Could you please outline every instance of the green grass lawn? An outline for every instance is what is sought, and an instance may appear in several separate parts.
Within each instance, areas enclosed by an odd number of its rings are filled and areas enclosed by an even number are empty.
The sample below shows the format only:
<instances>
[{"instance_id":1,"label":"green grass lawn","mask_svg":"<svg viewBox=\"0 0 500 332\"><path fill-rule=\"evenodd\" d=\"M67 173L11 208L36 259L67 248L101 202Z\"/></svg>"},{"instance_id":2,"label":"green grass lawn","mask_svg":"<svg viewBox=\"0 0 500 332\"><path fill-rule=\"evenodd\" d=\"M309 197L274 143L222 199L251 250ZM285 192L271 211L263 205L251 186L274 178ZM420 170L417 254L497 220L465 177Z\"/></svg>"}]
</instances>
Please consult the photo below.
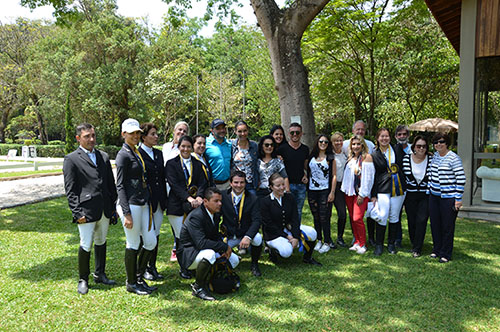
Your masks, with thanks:
<instances>
[{"instance_id":1,"label":"green grass lawn","mask_svg":"<svg viewBox=\"0 0 500 332\"><path fill-rule=\"evenodd\" d=\"M8 172L0 172L0 178L16 177L20 176L31 175L43 174L54 173L61 173L62 175L62 169L52 169L48 170L44 170L30 171Z\"/></svg>"},{"instance_id":2,"label":"green grass lawn","mask_svg":"<svg viewBox=\"0 0 500 332\"><path fill-rule=\"evenodd\" d=\"M65 198L0 211L0 331L364 331L500 331L500 224L462 220L457 221L453 262L443 265L429 257L431 238L429 228L424 249L425 256L415 259L408 253L409 241L405 228L404 250L395 255L384 254L380 257L373 256L372 249L362 257L343 248L315 257L325 265L321 268L303 264L299 253L275 267L265 254L261 261L262 278L254 278L249 271L249 257L244 258L237 270L242 280L242 287L238 293L218 297L221 301L205 302L191 296L189 281L179 278L177 265L169 262L172 239L170 227L164 223L160 240L159 269L166 277L164 281L153 283L160 289L152 295L143 297L127 293L124 286L125 281L124 256L125 238L121 225L111 226L108 239L108 276L118 281L118 286L110 287L90 283L89 293L83 297L77 293L77 251L79 240L77 227L70 222L71 217ZM305 207L305 223L311 224L310 214ZM348 230L344 240L350 241L351 235ZM334 221L332 229L335 237L337 228Z\"/></svg>"}]
</instances>

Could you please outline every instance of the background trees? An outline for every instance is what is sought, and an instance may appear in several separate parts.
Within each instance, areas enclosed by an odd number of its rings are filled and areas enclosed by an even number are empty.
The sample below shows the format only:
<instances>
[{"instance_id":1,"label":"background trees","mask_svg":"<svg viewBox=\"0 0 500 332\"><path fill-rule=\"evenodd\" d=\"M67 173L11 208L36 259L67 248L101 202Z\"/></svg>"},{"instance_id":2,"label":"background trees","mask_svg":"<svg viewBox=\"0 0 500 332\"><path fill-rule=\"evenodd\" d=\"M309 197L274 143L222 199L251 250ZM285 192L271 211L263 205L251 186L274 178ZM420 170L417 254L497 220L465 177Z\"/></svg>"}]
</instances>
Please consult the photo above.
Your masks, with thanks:
<instances>
[{"instance_id":1,"label":"background trees","mask_svg":"<svg viewBox=\"0 0 500 332\"><path fill-rule=\"evenodd\" d=\"M211 37L203 37L199 34L204 20L188 18L182 10L172 10L158 31L117 14L114 0L79 0L75 1L59 1L59 25L40 22L18 21L14 24L0 26L0 141L37 137L43 142L65 138L64 118L68 100L74 124L87 120L96 126L100 143L119 144L119 125L126 117L134 117L142 121L153 121L163 129L163 138L168 140L174 122L183 119L190 123L192 132L196 131L197 107L199 132L207 133L212 118L221 117L230 125L239 119L245 119L253 129L250 134L255 138L267 133L272 124L282 122L284 113L283 98L296 94L289 91L283 95L276 91L276 72L273 79L273 61L269 53L269 44L260 28L219 23ZM290 67L279 74L291 84L302 85L301 91L308 94L310 84L311 108L315 114L315 131L329 134L335 131L349 133L352 122L357 119L368 121L372 135L379 126L395 127L398 123L409 123L431 116L439 116L457 120L458 57L421 1L355 0L331 0L314 20L304 34L301 45L294 44L294 56L303 58L307 86ZM303 94L292 109L307 109L307 97ZM280 18L294 12L271 6ZM40 0L25 0L32 5L42 4ZM277 43L287 41L284 36Z\"/></svg>"}]
</instances>

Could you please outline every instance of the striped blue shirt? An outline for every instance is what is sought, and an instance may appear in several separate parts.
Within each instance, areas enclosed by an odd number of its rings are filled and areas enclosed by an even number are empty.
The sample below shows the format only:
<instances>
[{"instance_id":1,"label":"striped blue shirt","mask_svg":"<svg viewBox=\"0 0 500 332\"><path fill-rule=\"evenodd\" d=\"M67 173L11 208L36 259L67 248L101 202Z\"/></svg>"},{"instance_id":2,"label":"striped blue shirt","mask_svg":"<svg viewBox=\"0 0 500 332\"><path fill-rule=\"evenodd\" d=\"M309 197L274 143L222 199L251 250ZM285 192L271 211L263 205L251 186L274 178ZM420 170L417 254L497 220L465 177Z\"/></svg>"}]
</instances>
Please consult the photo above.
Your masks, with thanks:
<instances>
[{"instance_id":1,"label":"striped blue shirt","mask_svg":"<svg viewBox=\"0 0 500 332\"><path fill-rule=\"evenodd\" d=\"M461 159L458 155L451 151L450 151L444 156L440 156L439 152L435 152L430 165L429 182L429 190L432 195L439 196L442 198L453 198L457 201L461 201L463 195L466 179Z\"/></svg>"}]
</instances>

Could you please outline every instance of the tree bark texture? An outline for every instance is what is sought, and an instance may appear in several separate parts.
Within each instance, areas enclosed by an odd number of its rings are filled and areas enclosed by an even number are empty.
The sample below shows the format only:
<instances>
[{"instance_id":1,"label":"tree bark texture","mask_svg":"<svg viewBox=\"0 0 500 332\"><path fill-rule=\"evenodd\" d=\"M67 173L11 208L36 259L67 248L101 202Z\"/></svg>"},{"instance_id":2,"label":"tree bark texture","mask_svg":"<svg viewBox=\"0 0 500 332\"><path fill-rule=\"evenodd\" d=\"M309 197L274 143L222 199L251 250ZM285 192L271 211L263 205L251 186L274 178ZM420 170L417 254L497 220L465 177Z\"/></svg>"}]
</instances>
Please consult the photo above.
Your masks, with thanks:
<instances>
[{"instance_id":1,"label":"tree bark texture","mask_svg":"<svg viewBox=\"0 0 500 332\"><path fill-rule=\"evenodd\" d=\"M280 103L281 118L283 126L286 130L292 121L298 118L302 126L304 134L303 139L304 143L312 147L316 134L313 108L311 99L307 71L304 65L301 50L301 39L304 32L316 15L322 10L329 0L307 0L303 1L297 0L287 8L280 9L274 0L250 0L259 25L266 39L271 59L274 80Z\"/></svg>"}]
</instances>

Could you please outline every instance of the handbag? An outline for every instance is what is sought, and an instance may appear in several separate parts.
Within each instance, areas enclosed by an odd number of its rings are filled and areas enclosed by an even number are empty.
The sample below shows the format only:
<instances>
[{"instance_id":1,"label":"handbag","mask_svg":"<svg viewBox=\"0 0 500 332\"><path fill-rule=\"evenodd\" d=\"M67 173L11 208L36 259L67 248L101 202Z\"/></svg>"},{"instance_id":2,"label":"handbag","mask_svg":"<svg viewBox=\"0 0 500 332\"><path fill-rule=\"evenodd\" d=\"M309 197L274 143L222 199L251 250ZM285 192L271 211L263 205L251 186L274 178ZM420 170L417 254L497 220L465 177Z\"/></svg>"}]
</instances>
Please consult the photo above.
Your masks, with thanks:
<instances>
[{"instance_id":1,"label":"handbag","mask_svg":"<svg viewBox=\"0 0 500 332\"><path fill-rule=\"evenodd\" d=\"M216 293L221 294L225 294L237 291L240 287L240 280L239 276L235 273L228 260L224 257L219 257L213 265L212 265L210 278L209 282L209 286L210 290Z\"/></svg>"}]
</instances>

